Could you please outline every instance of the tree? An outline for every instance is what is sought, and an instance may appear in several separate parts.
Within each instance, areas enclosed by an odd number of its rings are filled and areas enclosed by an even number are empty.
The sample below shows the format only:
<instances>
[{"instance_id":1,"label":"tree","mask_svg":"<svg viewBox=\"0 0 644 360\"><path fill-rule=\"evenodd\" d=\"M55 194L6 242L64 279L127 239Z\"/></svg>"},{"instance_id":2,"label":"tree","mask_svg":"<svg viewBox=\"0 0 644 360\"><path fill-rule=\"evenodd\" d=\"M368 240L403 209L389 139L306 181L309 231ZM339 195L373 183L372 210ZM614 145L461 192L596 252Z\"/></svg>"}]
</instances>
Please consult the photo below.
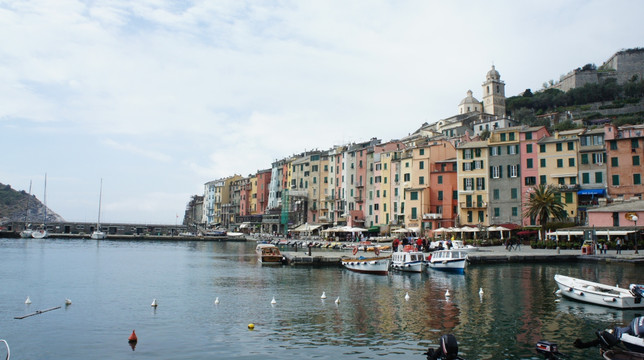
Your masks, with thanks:
<instances>
[{"instance_id":1,"label":"tree","mask_svg":"<svg viewBox=\"0 0 644 360\"><path fill-rule=\"evenodd\" d=\"M561 201L559 190L555 186L551 185L540 184L537 186L533 187L533 191L530 196L526 204L526 210L524 216L526 217L538 219L541 226L542 239L545 241L545 234L548 221L552 218L555 220L564 220L567 216L564 205Z\"/></svg>"}]
</instances>

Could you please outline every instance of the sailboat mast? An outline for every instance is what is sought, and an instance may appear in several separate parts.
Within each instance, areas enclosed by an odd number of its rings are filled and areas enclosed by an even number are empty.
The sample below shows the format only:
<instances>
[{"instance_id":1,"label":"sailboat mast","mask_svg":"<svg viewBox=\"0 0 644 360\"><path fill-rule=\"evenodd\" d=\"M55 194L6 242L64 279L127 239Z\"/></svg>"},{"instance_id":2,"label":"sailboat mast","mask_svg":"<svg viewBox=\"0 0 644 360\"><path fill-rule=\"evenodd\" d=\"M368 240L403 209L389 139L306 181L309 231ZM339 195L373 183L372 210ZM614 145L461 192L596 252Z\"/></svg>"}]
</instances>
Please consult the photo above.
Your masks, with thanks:
<instances>
[{"instance_id":1,"label":"sailboat mast","mask_svg":"<svg viewBox=\"0 0 644 360\"><path fill-rule=\"evenodd\" d=\"M99 201L98 215L97 222L97 231L101 231L100 226L101 209L102 199L102 177L100 182Z\"/></svg>"},{"instance_id":2,"label":"sailboat mast","mask_svg":"<svg viewBox=\"0 0 644 360\"><path fill-rule=\"evenodd\" d=\"M45 207L44 212L44 221L45 229L46 231L47 217L47 173L45 173L44 193L44 203Z\"/></svg>"}]
</instances>

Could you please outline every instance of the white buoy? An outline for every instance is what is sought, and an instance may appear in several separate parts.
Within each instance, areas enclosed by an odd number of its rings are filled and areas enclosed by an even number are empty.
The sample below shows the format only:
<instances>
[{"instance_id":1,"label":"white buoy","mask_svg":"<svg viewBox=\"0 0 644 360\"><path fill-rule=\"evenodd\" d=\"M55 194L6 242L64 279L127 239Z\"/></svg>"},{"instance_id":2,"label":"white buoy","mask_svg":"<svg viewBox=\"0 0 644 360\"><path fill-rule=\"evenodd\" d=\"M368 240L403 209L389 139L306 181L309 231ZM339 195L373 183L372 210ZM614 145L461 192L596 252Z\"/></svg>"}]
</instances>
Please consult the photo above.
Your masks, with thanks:
<instances>
[{"instance_id":1,"label":"white buoy","mask_svg":"<svg viewBox=\"0 0 644 360\"><path fill-rule=\"evenodd\" d=\"M275 297L273 297L271 301L271 305L272 303L273 305L277 303L275 299Z\"/></svg>"},{"instance_id":2,"label":"white buoy","mask_svg":"<svg viewBox=\"0 0 644 360\"><path fill-rule=\"evenodd\" d=\"M450 293L448 289L445 294L446 297L449 297L450 295Z\"/></svg>"},{"instance_id":3,"label":"white buoy","mask_svg":"<svg viewBox=\"0 0 644 360\"><path fill-rule=\"evenodd\" d=\"M152 307L156 307L158 306L157 301L156 299L153 299L153 302L151 304Z\"/></svg>"},{"instance_id":4,"label":"white buoy","mask_svg":"<svg viewBox=\"0 0 644 360\"><path fill-rule=\"evenodd\" d=\"M340 297L337 297L336 301L335 299L335 304L339 304L340 302Z\"/></svg>"},{"instance_id":5,"label":"white buoy","mask_svg":"<svg viewBox=\"0 0 644 360\"><path fill-rule=\"evenodd\" d=\"M215 305L216 303L216 305L220 303L218 302L220 302L218 297L217 296L214 302Z\"/></svg>"},{"instance_id":6,"label":"white buoy","mask_svg":"<svg viewBox=\"0 0 644 360\"><path fill-rule=\"evenodd\" d=\"M33 302L31 301L29 296L28 295L25 301L25 304L30 304Z\"/></svg>"},{"instance_id":7,"label":"white buoy","mask_svg":"<svg viewBox=\"0 0 644 360\"><path fill-rule=\"evenodd\" d=\"M483 289L481 288L480 287L479 294L480 295L482 296L484 293Z\"/></svg>"},{"instance_id":8,"label":"white buoy","mask_svg":"<svg viewBox=\"0 0 644 360\"><path fill-rule=\"evenodd\" d=\"M65 305L71 305L72 303L72 302L68 297L65 301Z\"/></svg>"},{"instance_id":9,"label":"white buoy","mask_svg":"<svg viewBox=\"0 0 644 360\"><path fill-rule=\"evenodd\" d=\"M324 291L321 296L321 299L326 299L327 297Z\"/></svg>"},{"instance_id":10,"label":"white buoy","mask_svg":"<svg viewBox=\"0 0 644 360\"><path fill-rule=\"evenodd\" d=\"M408 293L406 293L405 297L404 297L406 301L408 301L410 297Z\"/></svg>"}]
</instances>

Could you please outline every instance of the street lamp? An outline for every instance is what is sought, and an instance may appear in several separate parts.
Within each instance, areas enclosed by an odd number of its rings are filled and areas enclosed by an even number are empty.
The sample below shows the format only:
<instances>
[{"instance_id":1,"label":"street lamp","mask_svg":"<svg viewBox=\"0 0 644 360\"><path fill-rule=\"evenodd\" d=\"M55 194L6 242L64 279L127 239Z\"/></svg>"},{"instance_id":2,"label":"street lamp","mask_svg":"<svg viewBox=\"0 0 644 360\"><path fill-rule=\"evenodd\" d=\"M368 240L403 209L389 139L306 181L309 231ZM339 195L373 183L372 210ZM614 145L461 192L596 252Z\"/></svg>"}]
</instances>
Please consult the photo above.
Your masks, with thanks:
<instances>
[{"instance_id":1,"label":"street lamp","mask_svg":"<svg viewBox=\"0 0 644 360\"><path fill-rule=\"evenodd\" d=\"M637 223L638 217L637 215L633 215L632 214L631 219L634 223L636 228L635 245L635 254L638 254L638 245L639 231L637 228Z\"/></svg>"}]
</instances>

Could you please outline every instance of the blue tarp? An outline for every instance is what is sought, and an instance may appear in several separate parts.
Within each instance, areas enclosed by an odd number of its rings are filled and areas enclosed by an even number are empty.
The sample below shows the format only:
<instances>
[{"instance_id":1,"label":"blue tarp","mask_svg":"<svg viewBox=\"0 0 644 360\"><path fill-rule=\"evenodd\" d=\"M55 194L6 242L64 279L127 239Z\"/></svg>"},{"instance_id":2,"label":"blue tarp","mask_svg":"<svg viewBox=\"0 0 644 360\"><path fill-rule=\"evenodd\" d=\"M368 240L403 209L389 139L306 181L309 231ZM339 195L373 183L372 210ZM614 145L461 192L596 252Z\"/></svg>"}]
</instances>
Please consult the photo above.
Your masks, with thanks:
<instances>
[{"instance_id":1,"label":"blue tarp","mask_svg":"<svg viewBox=\"0 0 644 360\"><path fill-rule=\"evenodd\" d=\"M578 191L578 195L604 195L605 193L605 189L583 189L585 190L580 190Z\"/></svg>"}]
</instances>

